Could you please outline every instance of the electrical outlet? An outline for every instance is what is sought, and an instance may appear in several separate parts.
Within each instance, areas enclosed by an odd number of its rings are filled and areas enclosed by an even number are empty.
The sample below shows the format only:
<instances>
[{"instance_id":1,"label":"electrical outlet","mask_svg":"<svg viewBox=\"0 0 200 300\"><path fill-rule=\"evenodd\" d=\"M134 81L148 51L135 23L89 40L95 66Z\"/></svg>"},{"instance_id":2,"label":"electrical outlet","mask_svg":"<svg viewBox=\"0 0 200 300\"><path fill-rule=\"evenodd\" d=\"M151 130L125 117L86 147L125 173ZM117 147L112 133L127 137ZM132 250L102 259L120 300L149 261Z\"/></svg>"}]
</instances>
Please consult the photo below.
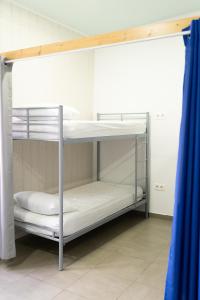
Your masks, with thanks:
<instances>
[{"instance_id":1,"label":"electrical outlet","mask_svg":"<svg viewBox=\"0 0 200 300\"><path fill-rule=\"evenodd\" d=\"M156 113L155 118L157 120L164 120L165 118L165 114L163 113Z\"/></svg>"},{"instance_id":2,"label":"electrical outlet","mask_svg":"<svg viewBox=\"0 0 200 300\"><path fill-rule=\"evenodd\" d=\"M158 191L164 191L165 189L165 185L163 184L158 183L154 184L154 189Z\"/></svg>"}]
</instances>

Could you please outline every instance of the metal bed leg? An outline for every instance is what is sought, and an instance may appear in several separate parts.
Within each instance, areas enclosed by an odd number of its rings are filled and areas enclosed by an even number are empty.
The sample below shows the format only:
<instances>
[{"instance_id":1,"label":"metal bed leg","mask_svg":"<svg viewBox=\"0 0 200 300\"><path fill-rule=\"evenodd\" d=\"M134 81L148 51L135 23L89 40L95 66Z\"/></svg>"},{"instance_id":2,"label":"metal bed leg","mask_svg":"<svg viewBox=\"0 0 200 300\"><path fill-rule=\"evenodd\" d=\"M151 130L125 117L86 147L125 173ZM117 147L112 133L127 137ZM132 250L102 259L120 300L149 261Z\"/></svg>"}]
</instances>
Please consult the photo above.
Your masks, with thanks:
<instances>
[{"instance_id":1,"label":"metal bed leg","mask_svg":"<svg viewBox=\"0 0 200 300\"><path fill-rule=\"evenodd\" d=\"M149 207L148 203L145 203L145 218L148 219L149 217Z\"/></svg>"},{"instance_id":2,"label":"metal bed leg","mask_svg":"<svg viewBox=\"0 0 200 300\"><path fill-rule=\"evenodd\" d=\"M149 142L150 144L150 137L149 139L150 131L149 133L150 126L149 113L146 113L146 195L145 212L145 218L149 218L149 210L150 192L150 170L149 166L150 162L150 147Z\"/></svg>"},{"instance_id":3,"label":"metal bed leg","mask_svg":"<svg viewBox=\"0 0 200 300\"><path fill-rule=\"evenodd\" d=\"M97 159L96 157L97 161L97 181L100 181L100 141L97 141L96 148L97 146L97 153L96 151L97 155ZM100 119L100 115L101 114L97 113L97 121L101 120Z\"/></svg>"},{"instance_id":4,"label":"metal bed leg","mask_svg":"<svg viewBox=\"0 0 200 300\"><path fill-rule=\"evenodd\" d=\"M97 141L97 181L100 181L100 141Z\"/></svg>"},{"instance_id":5,"label":"metal bed leg","mask_svg":"<svg viewBox=\"0 0 200 300\"><path fill-rule=\"evenodd\" d=\"M135 138L135 202L137 202L137 185L138 179L137 181L138 177L137 179L138 175L137 168L138 152L138 146L137 135Z\"/></svg>"},{"instance_id":6,"label":"metal bed leg","mask_svg":"<svg viewBox=\"0 0 200 300\"><path fill-rule=\"evenodd\" d=\"M64 245L63 236L63 199L64 179L64 150L63 131L63 107L61 106L59 106L59 271L62 271L64 267L62 266L64 265L63 260L63 249Z\"/></svg>"}]
</instances>

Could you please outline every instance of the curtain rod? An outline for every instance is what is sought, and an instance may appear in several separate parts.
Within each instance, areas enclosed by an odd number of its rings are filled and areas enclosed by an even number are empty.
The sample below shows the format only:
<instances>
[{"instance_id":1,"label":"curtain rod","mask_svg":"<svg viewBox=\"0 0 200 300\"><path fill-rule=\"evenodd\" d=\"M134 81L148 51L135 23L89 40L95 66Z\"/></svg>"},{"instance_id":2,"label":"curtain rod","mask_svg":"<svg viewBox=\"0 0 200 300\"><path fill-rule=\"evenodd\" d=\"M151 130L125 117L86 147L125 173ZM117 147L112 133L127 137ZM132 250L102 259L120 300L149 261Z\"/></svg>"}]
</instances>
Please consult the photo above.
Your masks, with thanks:
<instances>
[{"instance_id":1,"label":"curtain rod","mask_svg":"<svg viewBox=\"0 0 200 300\"><path fill-rule=\"evenodd\" d=\"M189 30L185 31L183 31L176 33L151 37L129 41L122 42L116 43L90 47L72 50L71 50L50 54L38 56L23 58L21 59L5 60L6 65L7 64L12 64L16 62L22 62L30 60L46 58L51 57L58 56L75 53L78 53L91 50L96 50L100 49L107 48L115 47L125 45L136 43L162 39L168 38L181 36L190 35L191 31Z\"/></svg>"}]
</instances>

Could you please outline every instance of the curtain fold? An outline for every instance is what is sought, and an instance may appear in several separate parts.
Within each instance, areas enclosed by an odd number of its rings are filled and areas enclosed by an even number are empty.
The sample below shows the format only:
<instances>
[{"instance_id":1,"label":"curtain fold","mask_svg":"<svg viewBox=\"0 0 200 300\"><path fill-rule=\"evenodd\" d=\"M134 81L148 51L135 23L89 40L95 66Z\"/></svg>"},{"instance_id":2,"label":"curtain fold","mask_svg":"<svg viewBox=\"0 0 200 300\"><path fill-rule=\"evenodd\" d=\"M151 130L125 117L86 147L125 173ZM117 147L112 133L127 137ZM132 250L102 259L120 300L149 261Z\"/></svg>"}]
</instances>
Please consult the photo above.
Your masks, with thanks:
<instances>
[{"instance_id":1,"label":"curtain fold","mask_svg":"<svg viewBox=\"0 0 200 300\"><path fill-rule=\"evenodd\" d=\"M14 223L13 203L12 180L12 148L11 125L11 110L12 106L11 87L11 66L6 66L0 56L0 259L9 259L15 256L15 246Z\"/></svg>"},{"instance_id":2,"label":"curtain fold","mask_svg":"<svg viewBox=\"0 0 200 300\"><path fill-rule=\"evenodd\" d=\"M165 296L165 300L193 300L200 299L200 20L193 20L190 27L191 31L190 36L185 36L184 39L186 49L185 60L185 69L183 89L183 95L182 116L180 132L179 150L178 159L176 181L175 202L171 244L168 265L168 270L166 279Z\"/></svg>"}]
</instances>

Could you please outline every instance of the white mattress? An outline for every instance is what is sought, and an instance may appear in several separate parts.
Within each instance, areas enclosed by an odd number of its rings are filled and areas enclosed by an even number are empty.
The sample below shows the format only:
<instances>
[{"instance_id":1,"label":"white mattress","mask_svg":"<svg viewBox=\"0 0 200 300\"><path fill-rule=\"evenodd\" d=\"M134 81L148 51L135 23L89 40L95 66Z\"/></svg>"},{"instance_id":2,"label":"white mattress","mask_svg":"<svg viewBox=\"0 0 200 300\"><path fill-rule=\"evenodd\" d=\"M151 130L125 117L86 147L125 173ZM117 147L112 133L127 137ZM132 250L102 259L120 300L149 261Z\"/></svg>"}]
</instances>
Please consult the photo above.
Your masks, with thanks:
<instances>
[{"instance_id":1,"label":"white mattress","mask_svg":"<svg viewBox=\"0 0 200 300\"><path fill-rule=\"evenodd\" d=\"M133 186L101 182L95 182L72 189L65 192L65 196L68 201L73 201L73 205L76 207L77 211L68 213L64 213L64 236L67 236L79 231L84 228L95 223L96 222L134 203L134 195L135 189ZM58 215L54 216L48 216L34 213L19 207L15 206L14 212L16 220L24 222L26 227L36 232L50 235L51 230L58 233L59 229L59 220ZM138 199L136 200L142 199L143 191L139 185L137 189ZM44 228L35 227L34 225L44 227Z\"/></svg>"},{"instance_id":2,"label":"white mattress","mask_svg":"<svg viewBox=\"0 0 200 300\"><path fill-rule=\"evenodd\" d=\"M63 120L63 134L65 139L68 138L74 139L83 138L87 138L105 136L123 135L136 134L141 134L145 133L146 127L146 123L144 120L126 121L87 121ZM29 130L31 131L35 131L35 133L30 133L30 138L53 139L57 138L58 126L50 126L57 123L54 121L50 121L47 123L52 125L39 125L44 122L40 122L34 121L34 125L30 125ZM13 138L26 138L26 132L16 132L16 130L22 130L26 131L26 124L19 120L13 124ZM39 132L42 131L42 133Z\"/></svg>"}]
</instances>

